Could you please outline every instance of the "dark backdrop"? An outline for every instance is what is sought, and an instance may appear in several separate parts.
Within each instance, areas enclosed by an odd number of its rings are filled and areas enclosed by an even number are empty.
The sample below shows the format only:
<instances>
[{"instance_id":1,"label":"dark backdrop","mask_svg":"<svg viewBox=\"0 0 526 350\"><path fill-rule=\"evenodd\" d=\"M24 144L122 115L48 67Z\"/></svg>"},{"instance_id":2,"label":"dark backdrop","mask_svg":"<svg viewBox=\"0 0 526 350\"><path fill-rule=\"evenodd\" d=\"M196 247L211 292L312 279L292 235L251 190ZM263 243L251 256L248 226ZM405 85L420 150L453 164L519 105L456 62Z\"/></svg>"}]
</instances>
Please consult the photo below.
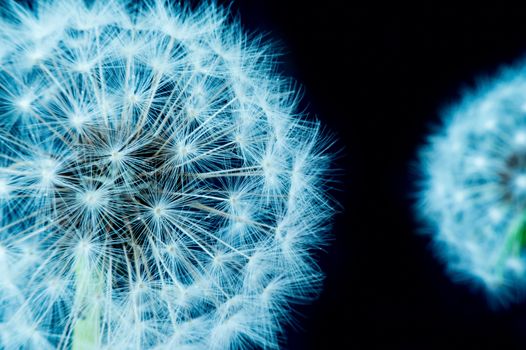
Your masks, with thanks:
<instances>
[{"instance_id":1,"label":"dark backdrop","mask_svg":"<svg viewBox=\"0 0 526 350\"><path fill-rule=\"evenodd\" d=\"M463 89L476 87L479 77L490 76L503 64L510 64L526 54L526 7L501 3L488 6L445 6L442 1L390 6L373 1L346 1L248 0L232 2L232 10L240 15L246 29L269 32L285 50L283 73L296 78L304 88L306 104L311 114L317 117L336 134L343 150L337 164L345 173L339 177L337 198L344 209L335 219L332 244L319 259L327 276L320 299L309 306L300 308L299 327L288 329L287 349L517 349L526 347L526 303L513 305L509 309L491 310L482 293L451 282L444 273L442 264L434 258L428 237L417 234L418 226L413 217L411 195L416 173L414 165L416 153L431 125L438 122L440 110L460 97Z\"/></svg>"}]
</instances>

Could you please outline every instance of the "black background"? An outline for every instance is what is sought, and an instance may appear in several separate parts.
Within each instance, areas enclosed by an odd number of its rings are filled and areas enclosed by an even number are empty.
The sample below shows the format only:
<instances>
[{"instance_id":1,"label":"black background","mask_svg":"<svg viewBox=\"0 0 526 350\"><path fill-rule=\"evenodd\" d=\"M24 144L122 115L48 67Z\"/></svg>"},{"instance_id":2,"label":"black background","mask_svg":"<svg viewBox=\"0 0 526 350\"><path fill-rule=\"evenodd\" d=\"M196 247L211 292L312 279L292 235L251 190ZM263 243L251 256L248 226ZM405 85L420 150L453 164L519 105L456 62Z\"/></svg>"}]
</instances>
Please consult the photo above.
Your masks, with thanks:
<instances>
[{"instance_id":1,"label":"black background","mask_svg":"<svg viewBox=\"0 0 526 350\"><path fill-rule=\"evenodd\" d=\"M442 263L433 256L428 236L419 235L412 209L417 153L432 125L438 123L441 110L461 97L463 90L476 87L481 78L490 77L503 65L513 63L526 54L526 7L500 3L491 5L447 6L442 2L421 2L409 5L388 5L376 2L322 1L249 0L232 2L231 7L249 31L264 31L279 42L284 52L282 71L302 84L305 93L304 102L312 116L320 119L339 139L339 147L344 149L335 165L344 170L338 181L336 196L343 209L335 218L332 243L320 257L320 263L327 275L321 297L311 305L299 308L298 327L287 329L286 349L517 349L526 347L526 303L512 305L506 309L492 309L483 294L464 285L454 283L445 275Z\"/></svg>"}]
</instances>

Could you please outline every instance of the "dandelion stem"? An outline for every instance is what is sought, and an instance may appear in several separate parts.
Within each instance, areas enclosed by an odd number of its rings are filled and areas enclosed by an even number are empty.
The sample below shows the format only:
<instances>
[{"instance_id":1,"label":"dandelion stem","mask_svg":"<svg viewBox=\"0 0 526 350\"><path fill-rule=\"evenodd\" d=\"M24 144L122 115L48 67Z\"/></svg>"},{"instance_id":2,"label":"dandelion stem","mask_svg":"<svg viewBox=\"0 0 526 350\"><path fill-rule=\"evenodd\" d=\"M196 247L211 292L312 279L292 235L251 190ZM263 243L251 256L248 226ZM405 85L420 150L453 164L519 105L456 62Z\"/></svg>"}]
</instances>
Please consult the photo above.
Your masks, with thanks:
<instances>
[{"instance_id":1,"label":"dandelion stem","mask_svg":"<svg viewBox=\"0 0 526 350\"><path fill-rule=\"evenodd\" d=\"M510 257L518 257L521 253L526 247L526 212L518 217L510 226L510 228L507 233L503 246L499 255L498 254L497 266L501 276L505 268L506 263Z\"/></svg>"},{"instance_id":2,"label":"dandelion stem","mask_svg":"<svg viewBox=\"0 0 526 350\"><path fill-rule=\"evenodd\" d=\"M72 350L79 350L96 349L100 348L100 328L101 310L100 303L97 302L102 294L102 280L99 272L94 270L88 262L86 257L80 257L77 261L75 270L76 280L75 302L76 308L79 313L78 319L74 326L73 335Z\"/></svg>"}]
</instances>

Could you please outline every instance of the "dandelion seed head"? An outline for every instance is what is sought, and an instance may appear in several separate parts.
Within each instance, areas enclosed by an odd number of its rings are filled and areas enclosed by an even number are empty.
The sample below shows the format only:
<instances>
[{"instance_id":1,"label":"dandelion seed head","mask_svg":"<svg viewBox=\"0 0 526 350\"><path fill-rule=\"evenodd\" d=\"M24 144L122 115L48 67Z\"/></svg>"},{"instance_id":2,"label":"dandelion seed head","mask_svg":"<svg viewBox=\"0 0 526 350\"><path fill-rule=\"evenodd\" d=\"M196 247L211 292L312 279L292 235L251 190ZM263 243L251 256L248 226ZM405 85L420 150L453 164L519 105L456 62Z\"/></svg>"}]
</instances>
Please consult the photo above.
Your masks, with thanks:
<instances>
[{"instance_id":1,"label":"dandelion seed head","mask_svg":"<svg viewBox=\"0 0 526 350\"><path fill-rule=\"evenodd\" d=\"M423 174L419 202L419 212L432 233L439 253L444 259L450 271L455 278L471 280L473 285L484 286L492 300L505 301L519 297L526 284L524 265L526 261L526 122L524 118L524 92L526 88L526 82L523 77L524 69L519 67L508 69L464 97L460 102L449 109L442 129L430 137L428 145L421 152L421 162Z\"/></svg>"},{"instance_id":2,"label":"dandelion seed head","mask_svg":"<svg viewBox=\"0 0 526 350\"><path fill-rule=\"evenodd\" d=\"M322 274L310 252L322 245L333 210L328 194L329 140L322 134L319 123L297 113L299 97L292 82L280 76L274 49L257 34L247 34L227 10L210 1L194 8L161 0L140 3L125 1L37 0L28 7L12 0L5 3L0 21L0 267L0 349L213 349L278 348L283 337L283 325L291 320L292 305L310 301L319 289Z\"/></svg>"}]
</instances>

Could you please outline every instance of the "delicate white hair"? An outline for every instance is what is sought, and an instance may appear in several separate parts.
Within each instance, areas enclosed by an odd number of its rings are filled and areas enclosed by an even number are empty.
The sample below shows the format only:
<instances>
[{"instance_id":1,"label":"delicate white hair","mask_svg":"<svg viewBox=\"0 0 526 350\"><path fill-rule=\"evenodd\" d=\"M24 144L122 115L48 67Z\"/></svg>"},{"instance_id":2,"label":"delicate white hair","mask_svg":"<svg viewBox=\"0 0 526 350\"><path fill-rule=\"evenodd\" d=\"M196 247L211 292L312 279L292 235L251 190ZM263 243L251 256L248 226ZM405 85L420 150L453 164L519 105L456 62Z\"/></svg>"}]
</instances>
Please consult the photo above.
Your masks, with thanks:
<instances>
[{"instance_id":1,"label":"delicate white hair","mask_svg":"<svg viewBox=\"0 0 526 350\"><path fill-rule=\"evenodd\" d=\"M245 34L225 9L209 1L195 8L160 0L137 3L125 1L37 0L28 7L9 0L1 10L0 31L0 343L1 349L208 349L277 348L292 305L309 301L316 294L322 275L311 253L322 245L333 205L327 194L330 140L321 133L318 122L308 120L297 112L298 95L291 81L279 76L274 49L258 36Z\"/></svg>"}]
</instances>

